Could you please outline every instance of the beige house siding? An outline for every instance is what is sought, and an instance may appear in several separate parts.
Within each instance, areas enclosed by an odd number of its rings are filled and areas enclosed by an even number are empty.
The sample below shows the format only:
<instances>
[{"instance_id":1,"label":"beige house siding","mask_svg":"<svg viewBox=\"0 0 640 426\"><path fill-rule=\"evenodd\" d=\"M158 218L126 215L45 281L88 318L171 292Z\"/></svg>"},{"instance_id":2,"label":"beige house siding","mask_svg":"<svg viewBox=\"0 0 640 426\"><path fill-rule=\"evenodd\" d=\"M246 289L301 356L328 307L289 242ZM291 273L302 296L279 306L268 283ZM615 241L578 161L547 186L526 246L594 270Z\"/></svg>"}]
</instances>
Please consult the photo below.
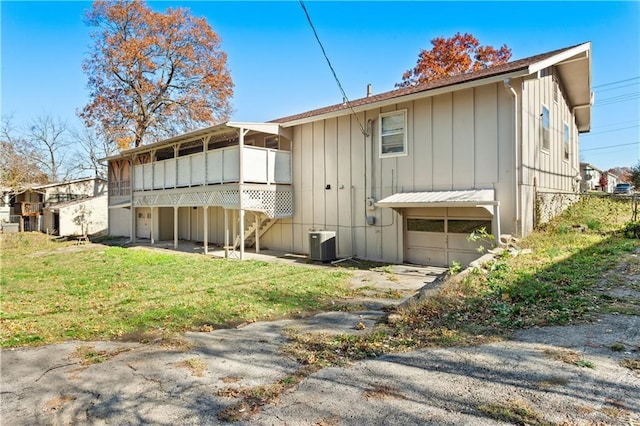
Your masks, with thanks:
<instances>
[{"instance_id":1,"label":"beige house siding","mask_svg":"<svg viewBox=\"0 0 640 426\"><path fill-rule=\"evenodd\" d=\"M513 232L513 209L514 179L512 168L514 157L514 100L502 84L491 84L369 110L355 115L347 115L295 126L293 130L293 147L294 217L290 220L280 220L261 239L261 245L274 249L308 253L308 231L314 229L337 231L337 255L395 262L403 261L403 223L401 215L388 208L367 209L366 202L368 197L378 200L398 192L480 189L494 189L501 203L502 232ZM378 126L380 113L402 110L407 111L407 155L379 158ZM360 123L368 129L370 137L365 138L360 129ZM367 225L366 216L375 216L375 225Z\"/></svg>"},{"instance_id":2,"label":"beige house siding","mask_svg":"<svg viewBox=\"0 0 640 426\"><path fill-rule=\"evenodd\" d=\"M526 79L522 82L520 94L522 98L522 154L521 199L524 213L521 234L528 234L533 228L533 217L528 213L535 209L534 202L534 186L540 192L577 192L579 188L575 177L580 174L578 148L578 131L573 114L567 104L563 94L561 82L559 82L557 102L553 97L554 84L553 69L545 69L539 78ZM541 118L543 105L549 108L550 120L550 138L549 149L545 149L542 145L542 122ZM565 122L569 125L570 146L568 160L564 160L564 144L563 135Z\"/></svg>"}]
</instances>

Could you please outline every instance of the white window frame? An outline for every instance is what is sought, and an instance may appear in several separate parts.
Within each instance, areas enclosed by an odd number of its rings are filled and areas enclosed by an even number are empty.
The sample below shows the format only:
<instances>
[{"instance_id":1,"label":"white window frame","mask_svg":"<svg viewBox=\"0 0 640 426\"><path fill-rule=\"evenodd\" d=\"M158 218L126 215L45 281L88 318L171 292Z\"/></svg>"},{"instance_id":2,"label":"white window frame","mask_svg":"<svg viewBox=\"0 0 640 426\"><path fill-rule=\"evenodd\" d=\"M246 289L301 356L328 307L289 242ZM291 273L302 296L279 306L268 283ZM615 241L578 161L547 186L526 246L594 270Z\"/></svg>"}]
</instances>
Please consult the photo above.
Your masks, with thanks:
<instances>
[{"instance_id":1,"label":"white window frame","mask_svg":"<svg viewBox=\"0 0 640 426\"><path fill-rule=\"evenodd\" d=\"M568 162L570 159L570 155L571 151L570 147L571 143L571 129L568 123L564 121L563 126L563 160Z\"/></svg>"},{"instance_id":2,"label":"white window frame","mask_svg":"<svg viewBox=\"0 0 640 426\"><path fill-rule=\"evenodd\" d=\"M551 142L551 116L549 107L544 104L543 103L540 116L541 136L541 149L548 152L550 150ZM548 117L548 127L545 128L545 109ZM547 137L547 142L545 145L545 130Z\"/></svg>"},{"instance_id":3,"label":"white window frame","mask_svg":"<svg viewBox=\"0 0 640 426\"><path fill-rule=\"evenodd\" d=\"M379 114L378 138L379 142L379 154L380 158L395 157L400 156L404 156L408 155L407 136L407 110L403 109ZM402 132L396 132L390 133L383 135L383 127L382 123L384 118L390 116L399 115L401 114L403 118L403 128ZM383 153L383 137L395 135L399 134L402 133L403 137L403 147L402 151L397 152L393 152Z\"/></svg>"}]
</instances>

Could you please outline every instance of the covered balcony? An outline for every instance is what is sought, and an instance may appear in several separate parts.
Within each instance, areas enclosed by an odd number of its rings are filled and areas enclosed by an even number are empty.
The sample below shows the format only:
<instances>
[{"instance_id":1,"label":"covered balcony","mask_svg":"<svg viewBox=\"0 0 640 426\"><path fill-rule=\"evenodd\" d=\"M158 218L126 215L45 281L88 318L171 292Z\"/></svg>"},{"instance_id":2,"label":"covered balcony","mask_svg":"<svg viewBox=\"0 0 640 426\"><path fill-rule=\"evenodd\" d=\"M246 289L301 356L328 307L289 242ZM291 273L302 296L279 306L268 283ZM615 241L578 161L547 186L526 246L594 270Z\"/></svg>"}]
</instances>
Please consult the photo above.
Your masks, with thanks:
<instances>
[{"instance_id":1,"label":"covered balcony","mask_svg":"<svg viewBox=\"0 0 640 426\"><path fill-rule=\"evenodd\" d=\"M123 151L120 155L108 158L109 166L109 207L133 209L131 216L131 236L136 234L136 222L141 219L133 212L138 208L151 208L149 215L142 218L151 220L151 228L158 228L154 209L174 207L174 238L177 244L179 207L202 208L205 212L212 207L222 207L226 218L228 210L232 218L237 218L238 235L233 235L233 247L240 243L241 253L245 239L244 211L252 212L256 224L293 216L292 162L290 129L285 129L276 123L225 123L216 126L179 136L160 142ZM225 220L225 236L229 232L227 224L235 219ZM150 238L154 241L153 231Z\"/></svg>"}]
</instances>

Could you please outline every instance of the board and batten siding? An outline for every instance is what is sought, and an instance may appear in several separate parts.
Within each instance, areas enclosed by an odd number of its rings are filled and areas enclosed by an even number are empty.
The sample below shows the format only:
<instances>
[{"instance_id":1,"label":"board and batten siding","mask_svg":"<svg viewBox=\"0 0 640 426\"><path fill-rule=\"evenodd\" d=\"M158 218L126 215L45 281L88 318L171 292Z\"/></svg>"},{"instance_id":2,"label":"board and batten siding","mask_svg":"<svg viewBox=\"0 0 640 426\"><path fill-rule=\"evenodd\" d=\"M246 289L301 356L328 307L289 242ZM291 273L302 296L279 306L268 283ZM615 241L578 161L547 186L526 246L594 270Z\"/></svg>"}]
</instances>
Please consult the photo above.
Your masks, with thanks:
<instances>
[{"instance_id":1,"label":"board and batten siding","mask_svg":"<svg viewBox=\"0 0 640 426\"><path fill-rule=\"evenodd\" d=\"M522 232L528 234L534 227L534 216L528 212L535 210L534 187L543 192L576 192L578 183L575 178L579 173L578 131L575 119L564 97L561 82L558 82L557 100L554 100L554 78L552 69L546 69L541 72L540 77L523 80L520 91L522 110L521 120L522 132L521 202L523 207ZM550 133L549 150L543 147L541 114L543 105L549 109L550 121ZM569 127L569 160L564 159L564 128L565 122Z\"/></svg>"},{"instance_id":2,"label":"board and batten siding","mask_svg":"<svg viewBox=\"0 0 640 426\"><path fill-rule=\"evenodd\" d=\"M368 110L364 112L294 126L292 145L294 200L294 218L278 221L261 240L260 246L308 254L308 234L310 230L337 231L337 255L392 262L403 262L403 225L401 216L389 208L368 208L366 202L370 196L376 201L398 192L482 189L495 189L500 203L503 232L513 232L514 163L514 100L501 82ZM407 155L379 158L379 114L402 110L407 112ZM375 225L367 225L367 216L375 217ZM362 134L361 125L370 132L368 138Z\"/></svg>"}]
</instances>

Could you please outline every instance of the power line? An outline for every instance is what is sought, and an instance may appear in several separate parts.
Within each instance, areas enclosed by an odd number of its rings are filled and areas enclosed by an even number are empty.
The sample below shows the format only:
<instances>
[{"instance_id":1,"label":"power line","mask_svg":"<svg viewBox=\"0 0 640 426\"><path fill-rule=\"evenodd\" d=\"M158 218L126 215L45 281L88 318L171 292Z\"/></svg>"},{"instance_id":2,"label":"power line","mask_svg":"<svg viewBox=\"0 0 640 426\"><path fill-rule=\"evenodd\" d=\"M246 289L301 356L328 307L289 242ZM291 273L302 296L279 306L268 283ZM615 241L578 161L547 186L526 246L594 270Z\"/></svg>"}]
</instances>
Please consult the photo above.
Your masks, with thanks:
<instances>
[{"instance_id":1,"label":"power line","mask_svg":"<svg viewBox=\"0 0 640 426\"><path fill-rule=\"evenodd\" d=\"M625 146L638 145L640 144L640 141L638 142L629 143L614 145L603 147L592 148L586 149L580 149L580 152L582 152L598 150L613 148L621 147Z\"/></svg>"},{"instance_id":2,"label":"power line","mask_svg":"<svg viewBox=\"0 0 640 426\"><path fill-rule=\"evenodd\" d=\"M625 82L636 80L640 79L640 76L636 76L638 77L634 77L622 80L616 81L598 85L596 86L592 86L592 89L613 85Z\"/></svg>"},{"instance_id":3,"label":"power line","mask_svg":"<svg viewBox=\"0 0 640 426\"><path fill-rule=\"evenodd\" d=\"M351 111L355 117L361 129L362 134L366 136L368 135L353 108L343 88L331 63L321 42L304 3L302 0L299 1L299 2L306 16L308 22L321 49L325 59L341 92L343 96L344 101L349 107Z\"/></svg>"},{"instance_id":4,"label":"power line","mask_svg":"<svg viewBox=\"0 0 640 426\"><path fill-rule=\"evenodd\" d=\"M597 90L595 91L598 93L615 90L618 90L627 87L632 87L636 86L640 83L631 83L633 84L628 84L616 87L610 87L605 89Z\"/></svg>"},{"instance_id":5,"label":"power line","mask_svg":"<svg viewBox=\"0 0 640 426\"><path fill-rule=\"evenodd\" d=\"M624 127L614 129L599 131L600 132L588 133L584 134L583 136L597 135L598 134L614 132L624 130L640 127L640 125L636 125L632 126Z\"/></svg>"}]
</instances>

